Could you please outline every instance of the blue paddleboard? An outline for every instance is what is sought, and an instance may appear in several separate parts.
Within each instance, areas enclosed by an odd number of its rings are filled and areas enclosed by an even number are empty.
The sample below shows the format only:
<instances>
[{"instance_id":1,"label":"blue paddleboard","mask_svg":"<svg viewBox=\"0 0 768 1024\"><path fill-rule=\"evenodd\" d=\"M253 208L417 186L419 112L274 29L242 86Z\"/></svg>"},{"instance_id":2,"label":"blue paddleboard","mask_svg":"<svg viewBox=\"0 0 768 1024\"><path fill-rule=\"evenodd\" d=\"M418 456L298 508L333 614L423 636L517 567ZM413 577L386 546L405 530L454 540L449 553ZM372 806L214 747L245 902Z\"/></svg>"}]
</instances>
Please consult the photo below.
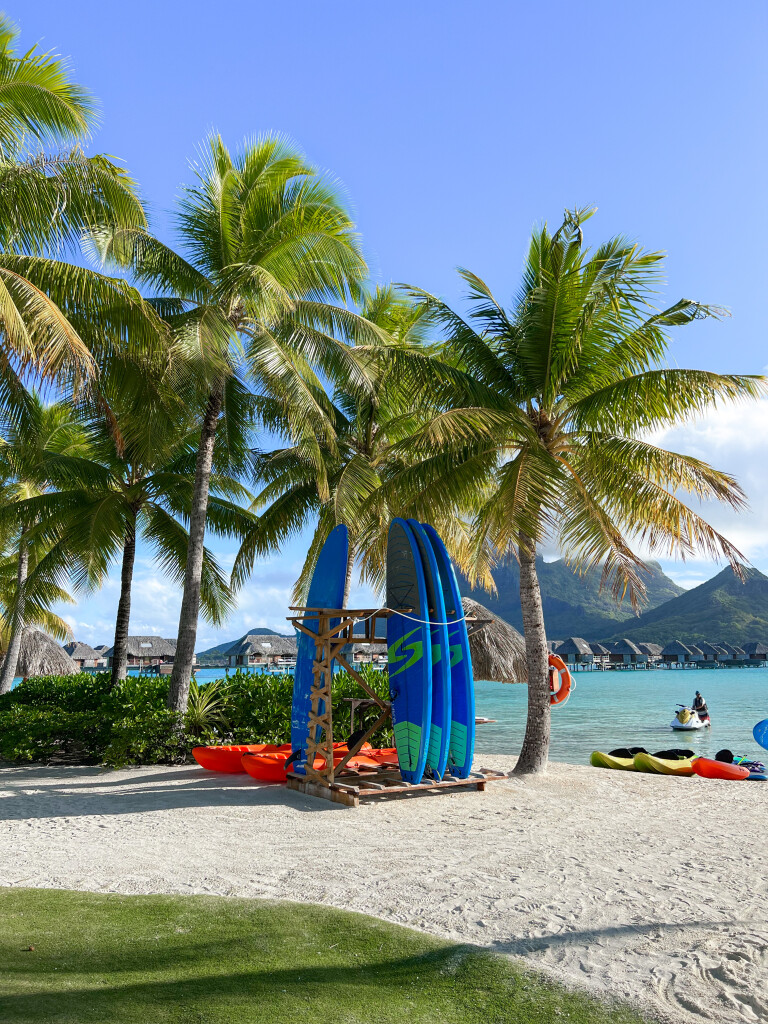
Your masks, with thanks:
<instances>
[{"instance_id":1,"label":"blue paddleboard","mask_svg":"<svg viewBox=\"0 0 768 1024\"><path fill-rule=\"evenodd\" d=\"M387 620L388 668L394 737L402 777L406 782L420 783L424 775L431 724L432 678L431 640L425 579L421 557L413 532L403 518L395 518L390 525L387 550L387 606L395 612ZM403 614L396 614L402 608Z\"/></svg>"},{"instance_id":2,"label":"blue paddleboard","mask_svg":"<svg viewBox=\"0 0 768 1024\"><path fill-rule=\"evenodd\" d=\"M449 773L458 778L467 778L471 770L474 752L475 724L474 681L468 635L460 593L451 559L445 546L433 527L425 524L423 528L433 548L440 576L448 625L451 678L451 725L448 761Z\"/></svg>"},{"instance_id":3,"label":"blue paddleboard","mask_svg":"<svg viewBox=\"0 0 768 1024\"><path fill-rule=\"evenodd\" d=\"M348 531L346 525L338 525L331 531L319 554L309 589L307 608L341 608L343 604L348 554ZM297 654L292 701L291 738L292 756L298 752L290 769L298 774L305 774L312 688L314 676L312 669L316 651L315 643L310 636L298 631ZM310 619L303 623L316 634L318 623ZM322 714L325 704L321 701L318 707L318 713Z\"/></svg>"},{"instance_id":4,"label":"blue paddleboard","mask_svg":"<svg viewBox=\"0 0 768 1024\"><path fill-rule=\"evenodd\" d=\"M753 729L753 736L755 740L759 745L768 750L768 718L756 724Z\"/></svg>"},{"instance_id":5,"label":"blue paddleboard","mask_svg":"<svg viewBox=\"0 0 768 1024\"><path fill-rule=\"evenodd\" d=\"M425 771L427 775L439 781L445 774L448 759L451 716L451 676L448 631L445 606L439 570L432 546L422 526L415 520L409 519L408 524L412 529L421 556L424 573L431 633L432 675L432 707L430 733Z\"/></svg>"}]
</instances>

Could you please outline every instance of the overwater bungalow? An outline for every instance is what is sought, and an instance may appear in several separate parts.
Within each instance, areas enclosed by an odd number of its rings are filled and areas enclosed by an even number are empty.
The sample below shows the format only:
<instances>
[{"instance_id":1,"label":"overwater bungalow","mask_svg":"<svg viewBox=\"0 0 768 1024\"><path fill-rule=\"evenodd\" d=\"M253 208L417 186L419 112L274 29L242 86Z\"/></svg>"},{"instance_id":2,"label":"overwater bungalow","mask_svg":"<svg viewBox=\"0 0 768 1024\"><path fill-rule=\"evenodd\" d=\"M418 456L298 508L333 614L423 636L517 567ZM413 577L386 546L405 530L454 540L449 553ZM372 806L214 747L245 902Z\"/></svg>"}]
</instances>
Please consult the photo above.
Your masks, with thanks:
<instances>
[{"instance_id":1,"label":"overwater bungalow","mask_svg":"<svg viewBox=\"0 0 768 1024\"><path fill-rule=\"evenodd\" d=\"M716 664L718 659L718 654L722 653L722 649L719 647L705 641L698 641L696 645L702 654L702 662L705 664Z\"/></svg>"},{"instance_id":2,"label":"overwater bungalow","mask_svg":"<svg viewBox=\"0 0 768 1024\"><path fill-rule=\"evenodd\" d=\"M691 663L697 664L704 661L703 650L696 644L689 642L687 645L691 653Z\"/></svg>"},{"instance_id":3,"label":"overwater bungalow","mask_svg":"<svg viewBox=\"0 0 768 1024\"><path fill-rule=\"evenodd\" d=\"M680 666L694 663L695 659L694 654L691 647L676 639L666 644L661 652L661 659L662 663L672 666Z\"/></svg>"},{"instance_id":4,"label":"overwater bungalow","mask_svg":"<svg viewBox=\"0 0 768 1024\"><path fill-rule=\"evenodd\" d=\"M294 638L275 635L246 634L225 651L229 667L292 667L295 663L297 652L297 644Z\"/></svg>"},{"instance_id":5,"label":"overwater bungalow","mask_svg":"<svg viewBox=\"0 0 768 1024\"><path fill-rule=\"evenodd\" d=\"M386 641L379 644L352 644L352 662L355 664L386 664L388 659L387 648Z\"/></svg>"},{"instance_id":6,"label":"overwater bungalow","mask_svg":"<svg viewBox=\"0 0 768 1024\"><path fill-rule=\"evenodd\" d=\"M602 644L590 642L589 645L593 655L593 664L595 667L602 668L606 667L609 663L610 659L610 652L608 647Z\"/></svg>"},{"instance_id":7,"label":"overwater bungalow","mask_svg":"<svg viewBox=\"0 0 768 1024\"><path fill-rule=\"evenodd\" d=\"M563 641L559 644L555 653L569 665L573 667L577 666L592 667L594 660L594 656L591 648L588 642L582 638L576 637L570 637Z\"/></svg>"},{"instance_id":8,"label":"overwater bungalow","mask_svg":"<svg viewBox=\"0 0 768 1024\"><path fill-rule=\"evenodd\" d=\"M80 670L85 669L106 668L107 664L107 660L98 651L87 644L81 642L73 641L63 645L63 649L72 659Z\"/></svg>"},{"instance_id":9,"label":"overwater bungalow","mask_svg":"<svg viewBox=\"0 0 768 1024\"><path fill-rule=\"evenodd\" d=\"M647 655L649 665L654 665L661 661L662 649L663 651L662 645L651 642L638 642L637 645L641 651Z\"/></svg>"},{"instance_id":10,"label":"overwater bungalow","mask_svg":"<svg viewBox=\"0 0 768 1024\"><path fill-rule=\"evenodd\" d=\"M747 660L745 651L742 648L727 642L721 642L717 645L721 650L717 660L722 663L735 663Z\"/></svg>"},{"instance_id":11,"label":"overwater bungalow","mask_svg":"<svg viewBox=\"0 0 768 1024\"><path fill-rule=\"evenodd\" d=\"M634 668L638 667L647 668L648 656L636 644L626 638L605 645L609 648L609 666L615 668Z\"/></svg>"},{"instance_id":12,"label":"overwater bungalow","mask_svg":"<svg viewBox=\"0 0 768 1024\"><path fill-rule=\"evenodd\" d=\"M176 648L176 639L169 639L156 636L128 636L127 641L127 667L150 668L165 674L170 672L175 658ZM114 647L109 647L104 655L109 668L113 667ZM193 665L197 659L193 658Z\"/></svg>"},{"instance_id":13,"label":"overwater bungalow","mask_svg":"<svg viewBox=\"0 0 768 1024\"><path fill-rule=\"evenodd\" d=\"M754 641L745 643L742 648L750 664L754 664L761 665L768 661L768 645L758 641Z\"/></svg>"}]
</instances>

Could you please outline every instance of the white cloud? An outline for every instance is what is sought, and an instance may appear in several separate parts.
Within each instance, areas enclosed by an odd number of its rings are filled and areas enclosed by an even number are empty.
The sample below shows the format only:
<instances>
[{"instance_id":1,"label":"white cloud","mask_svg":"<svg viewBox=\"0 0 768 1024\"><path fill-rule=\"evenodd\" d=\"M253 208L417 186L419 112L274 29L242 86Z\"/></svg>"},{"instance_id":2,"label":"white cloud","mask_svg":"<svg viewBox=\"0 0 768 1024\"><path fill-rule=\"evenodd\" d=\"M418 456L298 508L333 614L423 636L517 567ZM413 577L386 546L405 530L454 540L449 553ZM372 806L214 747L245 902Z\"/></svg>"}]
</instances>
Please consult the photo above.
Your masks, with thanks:
<instances>
[{"instance_id":1,"label":"white cloud","mask_svg":"<svg viewBox=\"0 0 768 1024\"><path fill-rule=\"evenodd\" d=\"M745 492L750 506L747 512L738 513L717 502L707 502L697 508L706 519L740 549L748 559L764 572L768 567L768 475L766 469L768 450L768 400L739 405L732 405L712 411L698 421L660 432L652 440L669 449L692 455L734 475ZM691 560L685 563L689 575L691 568L704 571L704 579L710 577L717 567L709 562Z\"/></svg>"}]
</instances>

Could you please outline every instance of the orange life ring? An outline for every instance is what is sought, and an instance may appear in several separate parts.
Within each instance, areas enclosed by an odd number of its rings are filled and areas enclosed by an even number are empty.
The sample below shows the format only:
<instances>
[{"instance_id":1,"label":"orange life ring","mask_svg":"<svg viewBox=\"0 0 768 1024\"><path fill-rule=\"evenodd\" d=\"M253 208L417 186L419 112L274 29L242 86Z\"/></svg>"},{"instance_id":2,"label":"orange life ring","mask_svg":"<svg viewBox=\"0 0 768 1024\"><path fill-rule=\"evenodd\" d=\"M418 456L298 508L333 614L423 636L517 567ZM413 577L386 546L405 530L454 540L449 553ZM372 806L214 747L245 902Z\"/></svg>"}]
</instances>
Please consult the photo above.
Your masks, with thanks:
<instances>
[{"instance_id":1,"label":"orange life ring","mask_svg":"<svg viewBox=\"0 0 768 1024\"><path fill-rule=\"evenodd\" d=\"M558 656L554 654L549 654L549 678L550 700L550 705L556 705L564 703L568 698L571 690L572 682L571 675L565 662ZM559 685L555 687L555 676L559 677Z\"/></svg>"}]
</instances>

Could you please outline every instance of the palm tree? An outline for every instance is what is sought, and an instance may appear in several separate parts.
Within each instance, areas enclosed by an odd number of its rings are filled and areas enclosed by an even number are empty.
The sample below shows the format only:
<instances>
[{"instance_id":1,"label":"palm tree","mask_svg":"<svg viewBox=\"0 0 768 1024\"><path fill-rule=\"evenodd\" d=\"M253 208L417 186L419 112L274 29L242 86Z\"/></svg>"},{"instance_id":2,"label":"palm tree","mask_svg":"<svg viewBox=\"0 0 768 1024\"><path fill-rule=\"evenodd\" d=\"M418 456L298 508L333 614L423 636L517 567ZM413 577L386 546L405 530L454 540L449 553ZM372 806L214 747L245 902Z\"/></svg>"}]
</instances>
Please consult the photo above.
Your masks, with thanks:
<instances>
[{"instance_id":1,"label":"palm tree","mask_svg":"<svg viewBox=\"0 0 768 1024\"><path fill-rule=\"evenodd\" d=\"M62 575L74 576L77 589L99 587L116 557L121 557L121 586L115 627L112 686L126 677L127 645L137 538L142 535L163 571L178 583L183 580L189 537L184 525L191 505L197 436L195 412L173 393L161 375L153 376L147 363L132 367L126 362L117 382L112 373L101 385L112 384L113 394L99 390L99 417L89 424L89 452L78 455L51 450L44 452L44 469L57 488L55 492L28 500L26 507L39 524L36 536L44 540L50 551L31 578L61 579ZM237 467L231 442L226 451L215 452L207 516L209 526L219 535L241 537L252 517L242 506L251 496L229 471L233 467L244 473L248 453L242 444ZM218 626L232 608L232 593L224 574L213 555L204 548L201 577L201 598L204 615Z\"/></svg>"},{"instance_id":2,"label":"palm tree","mask_svg":"<svg viewBox=\"0 0 768 1024\"><path fill-rule=\"evenodd\" d=\"M392 516L412 513L399 499L397 490L385 491L384 482L400 473L406 464L393 447L434 417L447 369L435 359L428 340L430 323L425 303L416 303L392 286L378 288L363 302L360 315L383 332L372 344L354 347L353 355L364 366L370 386L361 388L353 378L336 380L329 415L333 430L331 443L310 429L288 447L257 455L254 478L263 486L251 508L258 514L237 555L232 576L240 585L249 577L257 557L265 556L311 524L315 526L307 557L294 589L293 599L300 604L306 597L318 554L331 530L341 522L349 528L349 548L344 603L348 601L355 561L359 561L362 579L380 591L384 588L388 529ZM287 431L280 404L267 398L258 403L260 414L275 433ZM464 524L452 513L436 522L454 549L465 542Z\"/></svg>"},{"instance_id":3,"label":"palm tree","mask_svg":"<svg viewBox=\"0 0 768 1024\"><path fill-rule=\"evenodd\" d=\"M95 235L95 247L102 259L132 269L135 278L159 293L154 303L172 329L176 348L184 352L207 399L201 425L190 514L190 536L175 662L171 679L170 706L182 713L186 709L199 612L203 548L212 462L220 419L224 413L233 430L244 404L238 371L242 372L259 394L276 395L298 432L312 424L319 433L328 433L327 400L312 367L331 377L343 371L361 374L337 337L367 331L367 339L378 334L346 308L329 305L330 300L344 301L354 294L367 271L352 222L332 182L315 171L286 141L272 135L248 142L234 158L218 136L211 137L203 152L195 185L184 189L176 220L183 250L179 254L142 230L111 230Z\"/></svg>"},{"instance_id":4,"label":"palm tree","mask_svg":"<svg viewBox=\"0 0 768 1024\"><path fill-rule=\"evenodd\" d=\"M699 414L715 403L755 397L765 392L764 378L672 368L665 364L670 329L723 312L686 298L659 312L649 303L661 271L662 254L646 252L624 238L615 237L592 252L584 247L582 224L594 211L570 211L553 235L546 226L534 231L514 307L505 310L482 280L464 269L471 305L466 319L432 296L413 290L447 333L446 358L458 360L486 396L444 411L400 446L412 456L419 452L424 462L400 474L394 485L407 492L429 483L438 503L449 501L471 515L475 550L465 567L475 574L488 567L488 559L514 551L520 563L520 588L529 681L527 726L517 772L541 771L547 763L550 723L547 640L535 560L536 545L549 536L579 571L601 564L603 585L609 585L618 601L627 593L634 608L645 594L638 549L681 558L698 550L713 558L725 557L738 573L742 557L733 545L681 499L681 492L743 508L745 497L734 478L692 457L664 450L648 439L653 431Z\"/></svg>"},{"instance_id":5,"label":"palm tree","mask_svg":"<svg viewBox=\"0 0 768 1024\"><path fill-rule=\"evenodd\" d=\"M94 105L89 93L71 81L67 64L57 57L34 49L17 55L14 46L18 31L4 15L0 15L0 403L8 410L18 402L23 374L32 371L41 377L75 385L95 373L97 363L76 322L86 309L102 316L99 332L94 335L102 348L124 343L131 329L136 332L133 345L145 342L148 318L153 335L159 328L136 292L123 283L60 261L53 257L78 245L82 232L98 225L144 225L145 217L133 183L121 168L103 156L86 157L79 144L95 124Z\"/></svg>"},{"instance_id":6,"label":"palm tree","mask_svg":"<svg viewBox=\"0 0 768 1024\"><path fill-rule=\"evenodd\" d=\"M13 566L16 581L6 580L5 620L8 637L5 657L0 675L0 693L9 692L15 676L24 628L30 621L60 629L59 618L45 613L52 603L69 597L55 582L36 577L31 585L27 578L49 552L47 546L33 535L37 516L30 508L30 499L42 497L49 484L45 471L45 453L54 453L67 457L82 456L88 451L88 439L71 406L62 402L45 405L37 394L27 394L22 408L6 419L0 439L0 478L3 482L2 491L3 516L0 531L5 537L6 556L3 567L6 571Z\"/></svg>"}]
</instances>

